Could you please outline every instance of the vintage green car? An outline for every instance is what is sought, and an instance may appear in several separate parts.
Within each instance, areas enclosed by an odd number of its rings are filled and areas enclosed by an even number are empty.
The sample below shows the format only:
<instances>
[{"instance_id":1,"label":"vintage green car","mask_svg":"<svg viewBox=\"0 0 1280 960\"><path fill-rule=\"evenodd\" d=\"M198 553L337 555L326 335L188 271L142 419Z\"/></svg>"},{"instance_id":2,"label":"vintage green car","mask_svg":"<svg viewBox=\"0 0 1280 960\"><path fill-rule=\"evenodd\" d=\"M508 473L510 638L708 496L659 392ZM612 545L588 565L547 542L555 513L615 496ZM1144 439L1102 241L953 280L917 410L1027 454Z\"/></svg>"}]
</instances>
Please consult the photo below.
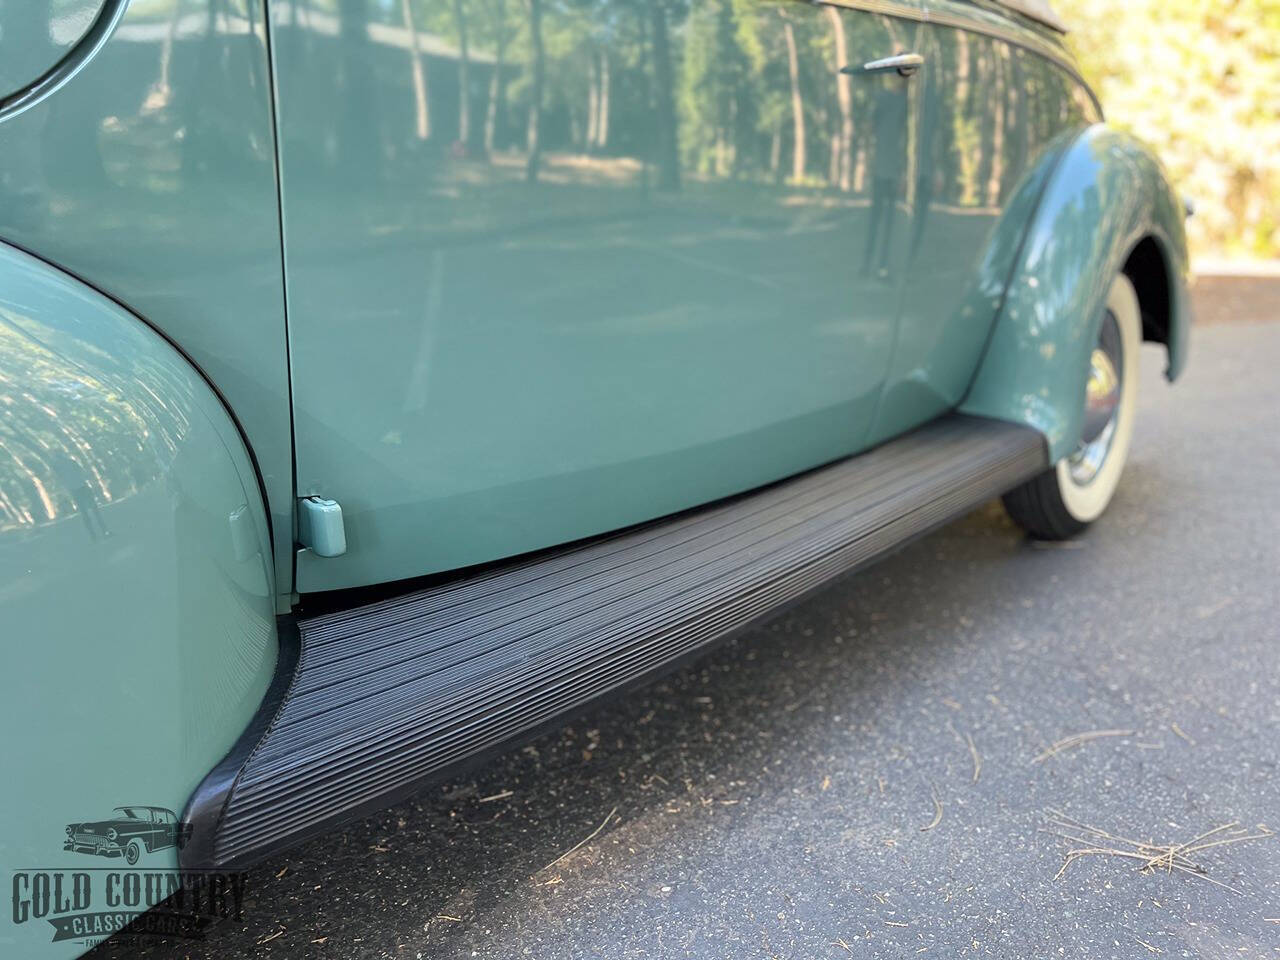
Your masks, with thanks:
<instances>
[{"instance_id":1,"label":"vintage green car","mask_svg":"<svg viewBox=\"0 0 1280 960\"><path fill-rule=\"evenodd\" d=\"M1075 537L1108 506L1131 444L1141 340L1165 345L1170 380L1184 367L1187 343L1185 207L1146 148L1106 125L1044 0L28 0L0 12L0 618L7 789L0 806L5 869L60 863L63 826L129 799L182 811L191 842L155 853L173 867L233 869L395 798L654 674L993 496L1035 537ZM31 955L49 934L30 922L0 932Z\"/></svg>"}]
</instances>

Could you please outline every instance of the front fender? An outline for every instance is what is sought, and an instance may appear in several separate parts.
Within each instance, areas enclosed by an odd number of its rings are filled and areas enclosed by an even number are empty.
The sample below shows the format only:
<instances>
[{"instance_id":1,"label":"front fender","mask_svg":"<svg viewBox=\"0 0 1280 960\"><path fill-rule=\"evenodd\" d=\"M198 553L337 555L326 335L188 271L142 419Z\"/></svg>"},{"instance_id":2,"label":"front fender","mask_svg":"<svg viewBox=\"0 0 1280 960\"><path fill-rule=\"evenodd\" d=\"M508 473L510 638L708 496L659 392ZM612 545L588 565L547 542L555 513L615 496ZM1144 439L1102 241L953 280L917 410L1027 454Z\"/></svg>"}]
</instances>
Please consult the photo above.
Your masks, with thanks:
<instances>
[{"instance_id":1,"label":"front fender","mask_svg":"<svg viewBox=\"0 0 1280 960\"><path fill-rule=\"evenodd\" d=\"M1099 124L1086 130L1064 153L1031 222L1000 313L976 377L960 407L963 412L1027 424L1044 433L1053 463L1074 450L1083 427L1083 391L1091 352L1097 338L1111 281L1141 241L1152 238L1161 252L1169 284L1167 329L1168 377L1173 380L1185 365L1188 318L1186 287L1188 267L1184 227L1184 209L1157 160L1145 146L1129 136Z\"/></svg>"},{"instance_id":2,"label":"front fender","mask_svg":"<svg viewBox=\"0 0 1280 960\"><path fill-rule=\"evenodd\" d=\"M4 662L0 675L0 728L7 732L0 837L4 871L84 869L85 855L63 850L67 825L125 803L144 803L180 811L200 780L226 753L254 714L273 674L277 649L267 518L255 473L233 422L203 378L169 343L117 304L38 259L0 243L0 632ZM24 945L15 954L51 956L48 924L29 915L6 934Z\"/></svg>"}]
</instances>

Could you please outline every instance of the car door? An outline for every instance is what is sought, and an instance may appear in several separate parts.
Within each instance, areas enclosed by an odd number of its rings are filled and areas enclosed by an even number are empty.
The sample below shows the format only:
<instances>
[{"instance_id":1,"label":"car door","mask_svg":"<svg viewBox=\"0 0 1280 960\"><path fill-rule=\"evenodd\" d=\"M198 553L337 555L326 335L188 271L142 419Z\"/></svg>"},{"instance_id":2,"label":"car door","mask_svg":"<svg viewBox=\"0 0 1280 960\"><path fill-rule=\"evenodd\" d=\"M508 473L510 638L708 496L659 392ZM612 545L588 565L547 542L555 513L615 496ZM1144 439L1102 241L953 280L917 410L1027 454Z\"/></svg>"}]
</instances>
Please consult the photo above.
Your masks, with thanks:
<instances>
[{"instance_id":1,"label":"car door","mask_svg":"<svg viewBox=\"0 0 1280 960\"><path fill-rule=\"evenodd\" d=\"M783 0L618 0L551 5L542 0L345 0L275 3L272 8L298 495L331 497L343 507L348 551L340 557L298 556L297 589L310 592L399 579L491 560L609 531L761 485L859 450L866 444L889 363L905 247L903 211L910 126L907 81L895 73L861 74L862 63L905 50L920 22L916 2L874 4L909 17Z\"/></svg>"},{"instance_id":2,"label":"car door","mask_svg":"<svg viewBox=\"0 0 1280 960\"><path fill-rule=\"evenodd\" d=\"M909 225L898 334L872 439L888 439L953 407L963 398L986 344L1023 231L1062 136L1101 119L1095 104L1075 74L1057 33L993 0L924 0L930 26L920 35L923 64L916 79L915 158L906 206Z\"/></svg>"}]
</instances>

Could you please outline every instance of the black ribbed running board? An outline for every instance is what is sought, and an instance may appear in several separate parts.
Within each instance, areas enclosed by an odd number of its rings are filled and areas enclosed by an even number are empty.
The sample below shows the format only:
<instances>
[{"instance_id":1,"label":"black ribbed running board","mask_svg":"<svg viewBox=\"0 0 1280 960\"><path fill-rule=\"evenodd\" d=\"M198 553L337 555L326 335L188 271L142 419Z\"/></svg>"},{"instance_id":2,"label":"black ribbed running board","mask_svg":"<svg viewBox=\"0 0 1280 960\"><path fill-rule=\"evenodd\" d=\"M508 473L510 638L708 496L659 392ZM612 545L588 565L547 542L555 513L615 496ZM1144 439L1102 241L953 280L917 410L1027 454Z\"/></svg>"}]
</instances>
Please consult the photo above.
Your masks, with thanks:
<instances>
[{"instance_id":1,"label":"black ribbed running board","mask_svg":"<svg viewBox=\"0 0 1280 960\"><path fill-rule=\"evenodd\" d=\"M408 594L301 622L297 671L261 724L198 790L186 813L196 830L182 857L185 867L240 866L337 821L397 800L462 760L537 730L559 715L656 672L797 599L836 575L849 571L1028 479L1048 466L1043 437L1026 427L953 414L880 448L751 493L623 533Z\"/></svg>"}]
</instances>

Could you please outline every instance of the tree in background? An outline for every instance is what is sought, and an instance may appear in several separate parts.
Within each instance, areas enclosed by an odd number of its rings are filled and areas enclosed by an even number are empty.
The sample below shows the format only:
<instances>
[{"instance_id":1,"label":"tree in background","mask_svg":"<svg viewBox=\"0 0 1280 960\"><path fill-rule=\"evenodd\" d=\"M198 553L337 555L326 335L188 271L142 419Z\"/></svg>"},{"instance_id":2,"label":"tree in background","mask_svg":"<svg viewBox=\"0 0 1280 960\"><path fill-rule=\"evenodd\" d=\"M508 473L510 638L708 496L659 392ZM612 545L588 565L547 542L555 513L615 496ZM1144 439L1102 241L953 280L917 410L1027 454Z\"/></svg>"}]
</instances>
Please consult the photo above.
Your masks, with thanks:
<instances>
[{"instance_id":1,"label":"tree in background","mask_svg":"<svg viewBox=\"0 0 1280 960\"><path fill-rule=\"evenodd\" d=\"M1072 30L1069 39L1106 109L1109 123L1128 129L1154 147L1167 165L1178 188L1194 200L1198 209L1188 228L1194 252L1268 257L1280 255L1280 2L1270 0L1055 0L1055 5Z\"/></svg>"},{"instance_id":2,"label":"tree in background","mask_svg":"<svg viewBox=\"0 0 1280 960\"><path fill-rule=\"evenodd\" d=\"M537 181L541 165L541 130L546 71L546 58L542 27L543 9L542 0L527 0L532 66L532 78L526 131L526 180L531 183Z\"/></svg>"},{"instance_id":3,"label":"tree in background","mask_svg":"<svg viewBox=\"0 0 1280 960\"><path fill-rule=\"evenodd\" d=\"M687 41L681 79L679 109L681 125L680 139L683 159L689 170L723 177L740 175L743 162L749 162L747 139L752 129L743 121L757 95L746 57L739 45L736 33L737 27L732 0L701 0L691 11L686 28Z\"/></svg>"},{"instance_id":4,"label":"tree in background","mask_svg":"<svg viewBox=\"0 0 1280 960\"><path fill-rule=\"evenodd\" d=\"M470 63L467 16L463 0L453 0L453 10L458 40L458 68L459 108L458 141L464 148L469 145L471 136L469 68Z\"/></svg>"},{"instance_id":5,"label":"tree in background","mask_svg":"<svg viewBox=\"0 0 1280 960\"><path fill-rule=\"evenodd\" d=\"M650 0L649 5L653 63L654 95L657 119L657 147L658 187L665 190L677 190L680 186L678 132L675 99L675 69L670 40L670 18L667 8L667 0Z\"/></svg>"},{"instance_id":6,"label":"tree in background","mask_svg":"<svg viewBox=\"0 0 1280 960\"><path fill-rule=\"evenodd\" d=\"M851 77L840 70L849 62L844 19L835 7L827 6L824 11L831 29L834 43L834 54L833 71L836 77L840 122L839 132L831 138L831 165L828 182L846 192L852 189L854 124Z\"/></svg>"}]
</instances>

